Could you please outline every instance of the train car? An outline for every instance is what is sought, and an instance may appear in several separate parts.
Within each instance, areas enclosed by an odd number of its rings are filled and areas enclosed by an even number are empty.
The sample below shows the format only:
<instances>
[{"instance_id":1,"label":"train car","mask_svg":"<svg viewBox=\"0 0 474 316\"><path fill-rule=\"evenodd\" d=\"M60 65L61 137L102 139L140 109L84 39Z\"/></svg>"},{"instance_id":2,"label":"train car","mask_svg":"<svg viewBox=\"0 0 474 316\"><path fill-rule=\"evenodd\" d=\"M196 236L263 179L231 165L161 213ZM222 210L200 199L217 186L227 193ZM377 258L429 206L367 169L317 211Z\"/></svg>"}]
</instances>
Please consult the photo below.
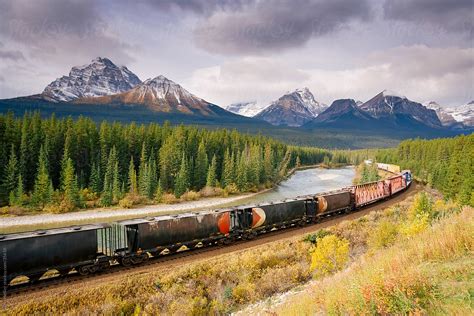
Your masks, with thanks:
<instances>
[{"instance_id":1,"label":"train car","mask_svg":"<svg viewBox=\"0 0 474 316\"><path fill-rule=\"evenodd\" d=\"M407 185L406 184L406 180L402 175L398 175L385 180L388 181L390 185L391 195L395 194L405 189Z\"/></svg>"},{"instance_id":2,"label":"train car","mask_svg":"<svg viewBox=\"0 0 474 316\"><path fill-rule=\"evenodd\" d=\"M353 209L354 205L352 195L350 190L343 190L315 195L314 197L317 202L317 216L319 217L331 214L331 213L343 211L349 211Z\"/></svg>"},{"instance_id":3,"label":"train car","mask_svg":"<svg viewBox=\"0 0 474 316\"><path fill-rule=\"evenodd\" d=\"M313 199L300 198L271 203L265 203L254 206L245 206L237 208L235 211L237 221L234 230L239 230L245 235L244 238L253 237L247 235L248 231L252 233L270 230L274 228L279 228L296 224L298 223L303 224L310 220L311 216L315 214L315 203Z\"/></svg>"},{"instance_id":4,"label":"train car","mask_svg":"<svg viewBox=\"0 0 474 316\"><path fill-rule=\"evenodd\" d=\"M148 252L155 255L166 249L173 251L177 250L184 245L189 248L194 247L199 243L212 242L224 238L230 233L231 227L231 214L229 210L217 210L195 213L188 213L176 215L153 217L145 219L139 219L129 220L118 222L126 229L127 243L127 247L126 251L122 253L125 257L130 254Z\"/></svg>"},{"instance_id":5,"label":"train car","mask_svg":"<svg viewBox=\"0 0 474 316\"><path fill-rule=\"evenodd\" d=\"M96 264L98 259L105 257L98 253L97 234L98 230L105 228L105 225L85 225L72 227L44 230L40 230L32 232L10 234L0 236L0 247L2 251L3 262L6 262L6 273L2 270L2 276L7 275L7 284L13 279L18 276L25 276L29 277L30 281L35 281L41 277L46 271L53 269L58 271L62 274L66 274L74 268L79 269Z\"/></svg>"},{"instance_id":6,"label":"train car","mask_svg":"<svg viewBox=\"0 0 474 316\"><path fill-rule=\"evenodd\" d=\"M411 184L412 180L412 175L410 170L404 170L401 172L403 177L404 177L406 184L407 187Z\"/></svg>"},{"instance_id":7,"label":"train car","mask_svg":"<svg viewBox=\"0 0 474 316\"><path fill-rule=\"evenodd\" d=\"M377 168L380 169L396 174L396 173L400 173L400 166L391 164L381 163L377 163Z\"/></svg>"},{"instance_id":8,"label":"train car","mask_svg":"<svg viewBox=\"0 0 474 316\"><path fill-rule=\"evenodd\" d=\"M383 180L374 182L358 185L353 186L353 191L355 202L355 206L358 207L373 203L384 198L389 197L391 193L390 188L390 182Z\"/></svg>"}]
</instances>

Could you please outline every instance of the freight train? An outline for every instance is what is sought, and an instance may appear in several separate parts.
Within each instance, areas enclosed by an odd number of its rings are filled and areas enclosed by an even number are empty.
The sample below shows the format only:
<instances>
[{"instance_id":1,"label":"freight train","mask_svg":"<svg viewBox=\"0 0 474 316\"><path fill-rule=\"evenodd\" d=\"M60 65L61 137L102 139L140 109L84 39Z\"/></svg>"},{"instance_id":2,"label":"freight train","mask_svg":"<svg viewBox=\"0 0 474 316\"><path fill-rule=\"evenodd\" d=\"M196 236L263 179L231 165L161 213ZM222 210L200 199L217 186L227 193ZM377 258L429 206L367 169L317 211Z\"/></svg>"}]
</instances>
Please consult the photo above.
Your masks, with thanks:
<instances>
[{"instance_id":1,"label":"freight train","mask_svg":"<svg viewBox=\"0 0 474 316\"><path fill-rule=\"evenodd\" d=\"M108 224L96 224L0 235L0 245L2 264L0 268L3 284L10 285L15 278L22 276L27 277L32 284L40 279L47 271L55 270L62 276L74 271L82 275L92 274L118 264L125 266L137 265L153 257L160 256L186 249L191 249L214 245L224 245L239 239L252 239L259 235L273 230L320 221L322 218L336 214L352 212L372 203L385 199L407 188L412 180L410 171L405 170L387 179L365 184L352 186L335 191L303 196L292 199L255 205L247 205L209 211L126 220Z\"/></svg>"}]
</instances>

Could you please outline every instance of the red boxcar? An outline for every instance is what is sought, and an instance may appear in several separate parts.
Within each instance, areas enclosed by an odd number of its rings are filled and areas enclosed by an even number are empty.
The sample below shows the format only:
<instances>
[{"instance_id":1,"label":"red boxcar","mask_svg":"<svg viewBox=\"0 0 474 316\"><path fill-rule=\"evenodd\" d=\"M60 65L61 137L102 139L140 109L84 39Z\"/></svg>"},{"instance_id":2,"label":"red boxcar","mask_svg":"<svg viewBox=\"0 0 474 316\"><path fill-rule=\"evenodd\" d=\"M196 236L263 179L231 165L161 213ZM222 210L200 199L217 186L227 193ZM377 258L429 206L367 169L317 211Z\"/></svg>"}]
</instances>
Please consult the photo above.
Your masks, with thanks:
<instances>
[{"instance_id":1,"label":"red boxcar","mask_svg":"<svg viewBox=\"0 0 474 316\"><path fill-rule=\"evenodd\" d=\"M389 196L390 194L389 184L384 181L377 181L379 182L374 182L360 185L356 185L354 189L355 201L356 207L372 203L376 201L384 198Z\"/></svg>"},{"instance_id":2,"label":"red boxcar","mask_svg":"<svg viewBox=\"0 0 474 316\"><path fill-rule=\"evenodd\" d=\"M390 184L391 192L391 194L394 194L402 190L406 187L406 181L402 175L400 175L398 176L392 177L387 180Z\"/></svg>"}]
</instances>

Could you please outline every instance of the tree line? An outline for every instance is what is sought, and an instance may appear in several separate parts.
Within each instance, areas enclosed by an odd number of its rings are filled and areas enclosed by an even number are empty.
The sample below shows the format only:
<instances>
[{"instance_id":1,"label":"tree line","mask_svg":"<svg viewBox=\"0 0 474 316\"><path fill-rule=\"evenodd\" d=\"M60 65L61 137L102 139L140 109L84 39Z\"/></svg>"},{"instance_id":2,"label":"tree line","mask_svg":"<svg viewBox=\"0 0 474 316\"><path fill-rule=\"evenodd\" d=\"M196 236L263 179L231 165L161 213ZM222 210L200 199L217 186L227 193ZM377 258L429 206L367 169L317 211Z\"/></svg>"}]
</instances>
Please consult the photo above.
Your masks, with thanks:
<instances>
[{"instance_id":1,"label":"tree line","mask_svg":"<svg viewBox=\"0 0 474 316\"><path fill-rule=\"evenodd\" d=\"M439 190L444 194L446 198L455 200L464 205L469 205L474 206L474 133L467 136L463 135L452 138L444 138L429 140L423 140L419 139L402 141L396 149L388 149L376 151L376 161L391 163L399 165L404 169L410 169L417 178L425 182L430 186Z\"/></svg>"},{"instance_id":2,"label":"tree line","mask_svg":"<svg viewBox=\"0 0 474 316\"><path fill-rule=\"evenodd\" d=\"M207 130L191 126L172 126L168 123L142 125L103 122L99 125L84 116L76 120L69 118L59 119L54 116L44 119L36 112L26 114L21 118L14 117L12 113L0 115L0 204L43 209L49 205L57 205L66 210L84 206L86 200L96 197L100 205L105 206L116 204L126 196L138 196L147 200L158 200L164 194L172 194L178 198L190 190L196 192L209 187L220 188L234 192L243 192L271 186L286 176L289 170L297 165L309 165L319 163L326 159L332 159L332 153L323 149L290 146L262 135L253 136L226 129Z\"/></svg>"}]
</instances>

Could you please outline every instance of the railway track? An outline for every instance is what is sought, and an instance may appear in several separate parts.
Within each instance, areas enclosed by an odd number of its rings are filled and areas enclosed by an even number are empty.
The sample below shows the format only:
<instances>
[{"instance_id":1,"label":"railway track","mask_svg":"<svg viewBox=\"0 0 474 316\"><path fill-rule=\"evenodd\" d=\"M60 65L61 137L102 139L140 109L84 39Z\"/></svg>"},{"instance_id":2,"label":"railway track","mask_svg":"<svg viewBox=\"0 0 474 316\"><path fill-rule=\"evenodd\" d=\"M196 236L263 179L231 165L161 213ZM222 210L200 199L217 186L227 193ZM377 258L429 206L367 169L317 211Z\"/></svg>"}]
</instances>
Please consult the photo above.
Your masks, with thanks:
<instances>
[{"instance_id":1,"label":"railway track","mask_svg":"<svg viewBox=\"0 0 474 316\"><path fill-rule=\"evenodd\" d=\"M135 266L125 267L117 264L101 272L89 275L83 276L76 273L71 273L67 275L42 279L35 283L23 283L11 286L4 291L5 302L20 296L28 296L28 294L40 292L63 286L69 286L91 280L107 279L118 275L149 270L150 268L165 267L178 263L184 263L229 253L261 245L267 243L307 233L313 232L319 229L334 225L344 220L352 220L367 214L372 211L379 210L391 206L420 191L421 186L414 182L407 190L397 194L388 200L383 200L369 205L355 212L347 214L340 214L324 218L318 223L309 224L302 227L298 226L294 226L265 233L257 236L250 240L237 240L229 245L215 245L151 258L147 261L139 265Z\"/></svg>"}]
</instances>

